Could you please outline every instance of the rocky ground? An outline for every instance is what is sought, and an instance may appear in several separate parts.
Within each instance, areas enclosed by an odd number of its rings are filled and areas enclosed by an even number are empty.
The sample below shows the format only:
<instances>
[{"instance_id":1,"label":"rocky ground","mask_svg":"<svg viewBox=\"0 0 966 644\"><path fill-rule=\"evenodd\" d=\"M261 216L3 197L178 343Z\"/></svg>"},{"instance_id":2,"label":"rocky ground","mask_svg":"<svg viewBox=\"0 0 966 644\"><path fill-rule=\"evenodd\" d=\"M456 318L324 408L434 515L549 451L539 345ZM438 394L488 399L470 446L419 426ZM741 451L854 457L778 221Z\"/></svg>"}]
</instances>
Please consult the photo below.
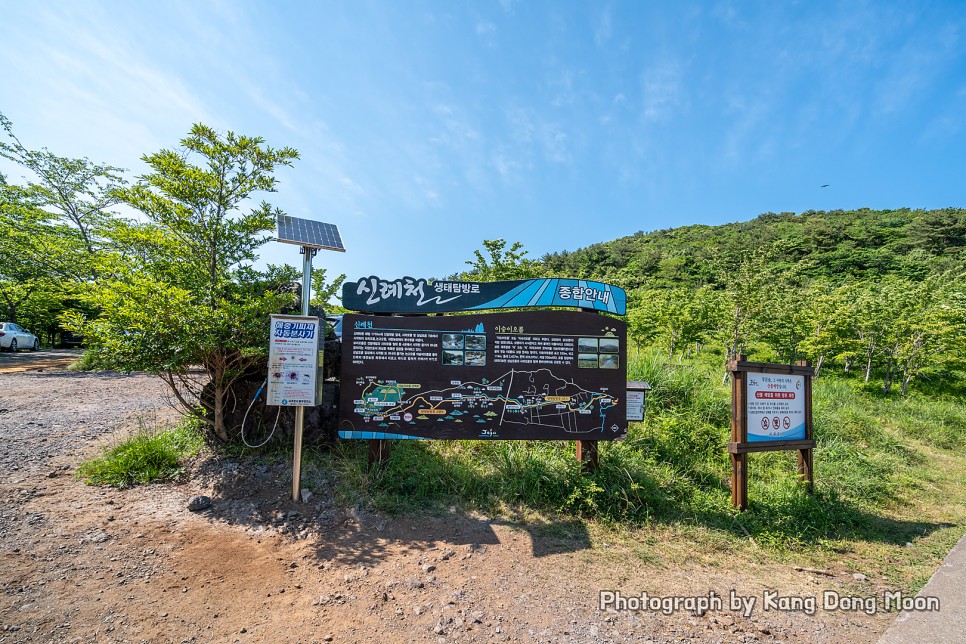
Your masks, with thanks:
<instances>
[{"instance_id":1,"label":"rocky ground","mask_svg":"<svg viewBox=\"0 0 966 644\"><path fill-rule=\"evenodd\" d=\"M144 375L68 373L45 363L42 369L0 375L0 642L210 642L284 641L288 642L533 641L549 642L704 641L875 641L894 616L844 612L763 610L764 592L816 597L825 589L849 590L856 581L846 572L823 576L768 562L735 570L690 565L670 567L638 555L641 544L607 543L606 530L589 530L581 523L512 522L454 511L445 516L384 516L361 509L338 507L324 482L306 504L290 501L290 464L208 456L197 461L183 483L119 490L91 487L73 477L77 465L108 442L142 426L156 426L174 418L159 379ZM705 611L600 610L600 590L619 590L626 596L722 596L724 606ZM758 600L749 618L729 608L729 591ZM212 507L192 513L186 502L198 494L212 497Z\"/></svg>"}]
</instances>

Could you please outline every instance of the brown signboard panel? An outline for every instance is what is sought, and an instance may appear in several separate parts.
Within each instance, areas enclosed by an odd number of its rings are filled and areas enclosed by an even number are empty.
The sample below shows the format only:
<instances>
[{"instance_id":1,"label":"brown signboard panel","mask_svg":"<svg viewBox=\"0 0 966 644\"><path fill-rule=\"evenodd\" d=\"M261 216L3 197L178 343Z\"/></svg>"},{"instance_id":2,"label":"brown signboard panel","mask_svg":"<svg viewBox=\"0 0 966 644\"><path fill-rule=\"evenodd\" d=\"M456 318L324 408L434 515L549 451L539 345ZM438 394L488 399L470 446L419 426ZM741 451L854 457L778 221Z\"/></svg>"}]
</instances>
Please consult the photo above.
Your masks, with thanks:
<instances>
[{"instance_id":1,"label":"brown signboard panel","mask_svg":"<svg viewBox=\"0 0 966 644\"><path fill-rule=\"evenodd\" d=\"M627 427L624 393L626 386L626 325L620 320L590 313L542 311L449 316L397 317L346 314L343 321L343 347L339 433L342 438L373 439L419 438L464 439L612 440L625 435Z\"/></svg>"}]
</instances>

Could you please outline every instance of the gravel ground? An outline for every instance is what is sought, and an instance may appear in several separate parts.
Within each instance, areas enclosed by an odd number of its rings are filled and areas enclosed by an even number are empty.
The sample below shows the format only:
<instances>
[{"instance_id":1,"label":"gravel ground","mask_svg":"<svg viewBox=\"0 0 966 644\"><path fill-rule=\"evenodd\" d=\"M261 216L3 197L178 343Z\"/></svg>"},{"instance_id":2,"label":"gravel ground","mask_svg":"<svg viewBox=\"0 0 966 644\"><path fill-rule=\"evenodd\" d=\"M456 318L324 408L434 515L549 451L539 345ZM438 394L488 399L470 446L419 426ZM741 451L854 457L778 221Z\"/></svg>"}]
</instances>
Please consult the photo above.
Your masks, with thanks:
<instances>
[{"instance_id":1,"label":"gravel ground","mask_svg":"<svg viewBox=\"0 0 966 644\"><path fill-rule=\"evenodd\" d=\"M892 620L889 615L757 610L748 618L728 607L729 590L761 600L765 591L816 596L824 589L848 590L856 583L846 572L820 577L761 562L738 570L666 565L634 554L643 544L610 542L604 530L589 530L581 523L516 523L454 511L443 517L389 517L335 504L324 475L307 504L289 500L290 465L256 459L200 458L185 482L119 491L88 486L71 476L79 463L107 443L141 426L154 426L174 419L159 379L141 374L79 374L48 370L0 374L0 591L0 642L417 641L629 642L634 641L874 641ZM704 612L599 610L598 590L619 590L626 596L707 596L712 591L725 598L725 607ZM198 494L213 498L211 509L189 512L187 501Z\"/></svg>"}]
</instances>

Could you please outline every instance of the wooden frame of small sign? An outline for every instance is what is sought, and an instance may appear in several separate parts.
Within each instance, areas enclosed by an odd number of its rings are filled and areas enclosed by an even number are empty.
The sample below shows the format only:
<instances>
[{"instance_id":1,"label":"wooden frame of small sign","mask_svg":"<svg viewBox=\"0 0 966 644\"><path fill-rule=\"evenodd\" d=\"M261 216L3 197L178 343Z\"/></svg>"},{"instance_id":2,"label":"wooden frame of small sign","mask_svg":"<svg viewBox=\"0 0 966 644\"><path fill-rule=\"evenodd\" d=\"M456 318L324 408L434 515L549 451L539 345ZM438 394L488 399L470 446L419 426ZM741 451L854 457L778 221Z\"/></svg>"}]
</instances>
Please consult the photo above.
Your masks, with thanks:
<instances>
[{"instance_id":1,"label":"wooden frame of small sign","mask_svg":"<svg viewBox=\"0 0 966 644\"><path fill-rule=\"evenodd\" d=\"M732 438L728 445L732 466L732 504L742 510L747 509L748 500L747 489L748 476L747 456L750 452L798 450L798 471L811 492L813 485L813 451L816 445L813 435L812 412L812 379L815 370L805 361L799 361L795 365L749 362L744 355L738 355L728 366L732 379Z\"/></svg>"}]
</instances>

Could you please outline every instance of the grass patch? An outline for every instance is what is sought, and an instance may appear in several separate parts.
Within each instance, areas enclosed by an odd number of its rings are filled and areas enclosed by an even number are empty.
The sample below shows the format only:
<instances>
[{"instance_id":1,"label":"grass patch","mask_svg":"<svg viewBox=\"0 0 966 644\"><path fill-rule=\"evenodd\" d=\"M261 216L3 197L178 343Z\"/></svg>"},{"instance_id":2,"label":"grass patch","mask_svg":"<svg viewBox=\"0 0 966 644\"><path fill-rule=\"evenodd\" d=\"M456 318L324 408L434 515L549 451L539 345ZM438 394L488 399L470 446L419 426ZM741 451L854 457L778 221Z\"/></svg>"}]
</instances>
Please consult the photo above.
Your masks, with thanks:
<instances>
[{"instance_id":1,"label":"grass patch","mask_svg":"<svg viewBox=\"0 0 966 644\"><path fill-rule=\"evenodd\" d=\"M121 488L175 478L183 472L183 461L197 454L205 444L203 434L194 423L183 422L174 428L155 430L140 427L136 433L117 444L110 447L101 455L83 463L78 469L77 475L88 483L95 485L107 485Z\"/></svg>"},{"instance_id":2,"label":"grass patch","mask_svg":"<svg viewBox=\"0 0 966 644\"><path fill-rule=\"evenodd\" d=\"M94 360L89 351L84 351L77 360L69 364L66 368L67 371L81 373L88 372L92 372L97 370Z\"/></svg>"}]
</instances>

